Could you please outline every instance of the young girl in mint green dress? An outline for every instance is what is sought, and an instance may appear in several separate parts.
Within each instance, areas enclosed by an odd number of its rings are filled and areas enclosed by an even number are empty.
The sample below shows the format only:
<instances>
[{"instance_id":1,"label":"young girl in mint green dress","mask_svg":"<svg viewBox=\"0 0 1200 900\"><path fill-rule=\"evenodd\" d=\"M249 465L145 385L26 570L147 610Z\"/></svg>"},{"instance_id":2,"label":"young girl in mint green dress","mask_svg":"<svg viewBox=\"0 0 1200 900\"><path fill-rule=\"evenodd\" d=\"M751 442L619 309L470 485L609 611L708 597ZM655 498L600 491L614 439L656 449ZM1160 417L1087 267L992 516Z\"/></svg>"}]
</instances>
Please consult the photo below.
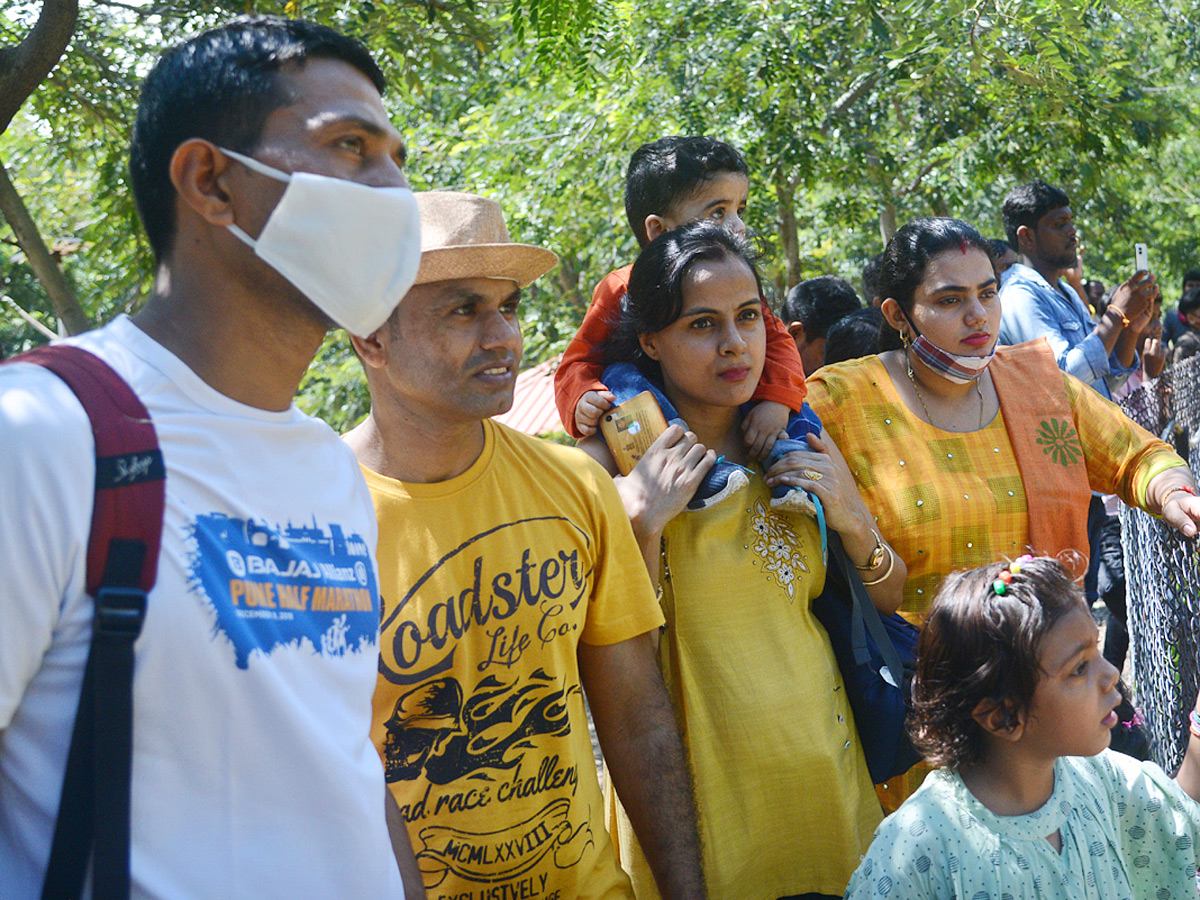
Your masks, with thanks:
<instances>
[{"instance_id":1,"label":"young girl in mint green dress","mask_svg":"<svg viewBox=\"0 0 1200 900\"><path fill-rule=\"evenodd\" d=\"M1096 627L1077 587L1057 561L1029 556L952 575L944 583L922 628L911 732L915 743L938 769L878 830L847 891L847 900L1011 900L1178 900L1198 897L1196 876L1200 844L1200 713L1191 713L1191 739L1182 767L1173 780L1154 763L1139 761L1107 749L1116 717L1118 671L1098 652Z\"/></svg>"}]
</instances>

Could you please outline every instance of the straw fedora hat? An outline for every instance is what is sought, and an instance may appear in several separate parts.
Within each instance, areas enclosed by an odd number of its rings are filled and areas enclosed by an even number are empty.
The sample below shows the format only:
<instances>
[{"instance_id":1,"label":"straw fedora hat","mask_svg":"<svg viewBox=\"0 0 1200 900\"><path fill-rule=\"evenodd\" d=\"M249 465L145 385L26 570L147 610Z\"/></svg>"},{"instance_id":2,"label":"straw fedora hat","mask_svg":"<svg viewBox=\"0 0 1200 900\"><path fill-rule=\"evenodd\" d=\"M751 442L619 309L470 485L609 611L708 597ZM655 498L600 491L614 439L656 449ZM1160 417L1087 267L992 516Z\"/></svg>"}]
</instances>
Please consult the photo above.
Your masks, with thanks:
<instances>
[{"instance_id":1,"label":"straw fedora hat","mask_svg":"<svg viewBox=\"0 0 1200 900\"><path fill-rule=\"evenodd\" d=\"M420 211L422 255L414 285L468 278L494 278L510 280L523 288L555 266L559 260L554 253L544 248L511 242L500 205L495 201L475 195L448 191L417 192L416 197Z\"/></svg>"}]
</instances>

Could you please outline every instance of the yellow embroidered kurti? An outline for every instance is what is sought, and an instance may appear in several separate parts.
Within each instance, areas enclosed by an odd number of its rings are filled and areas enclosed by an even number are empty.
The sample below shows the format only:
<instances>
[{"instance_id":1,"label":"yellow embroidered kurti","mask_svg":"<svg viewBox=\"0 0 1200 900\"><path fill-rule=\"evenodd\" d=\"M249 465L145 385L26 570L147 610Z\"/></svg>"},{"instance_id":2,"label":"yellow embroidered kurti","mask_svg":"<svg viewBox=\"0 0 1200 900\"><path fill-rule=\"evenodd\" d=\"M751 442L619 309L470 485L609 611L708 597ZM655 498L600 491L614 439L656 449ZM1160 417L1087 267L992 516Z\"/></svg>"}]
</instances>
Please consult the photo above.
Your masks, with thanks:
<instances>
[{"instance_id":1,"label":"yellow embroidered kurti","mask_svg":"<svg viewBox=\"0 0 1200 900\"><path fill-rule=\"evenodd\" d=\"M969 433L946 432L926 423L907 409L879 358L874 356L821 368L809 379L811 404L849 464L864 499L885 538L909 568L900 613L919 627L944 577L951 572L1026 553L1030 530L1025 490L1002 410L983 430ZM1168 447L1139 428L1115 406L1071 376L1060 373L1073 415L1073 422L1030 422L1044 438L1045 466L1054 467L1083 458L1092 489L1116 494L1129 504L1144 503L1146 486L1154 474L1182 462ZM892 811L917 787L927 770L919 765L904 779L894 779L879 793L886 810ZM1006 364L997 355L992 366ZM1086 504L1077 513L1086 519Z\"/></svg>"},{"instance_id":2,"label":"yellow embroidered kurti","mask_svg":"<svg viewBox=\"0 0 1200 900\"><path fill-rule=\"evenodd\" d=\"M811 404L849 464L866 503L885 537L909 568L900 613L919 626L943 578L951 572L1026 553L1029 531L1024 486L1008 436L1003 410L982 430L969 433L945 432L925 422L908 410L877 356L822 368L810 378ZM1071 376L1060 373L1075 420L1071 423L1039 422L1029 424L1045 434L1045 466L1052 468L1083 457L1092 490L1116 494L1131 505L1144 505L1146 485L1156 473L1182 462L1167 446L1140 429L1117 408ZM1086 518L1086 506L1077 513Z\"/></svg>"},{"instance_id":3,"label":"yellow embroidered kurti","mask_svg":"<svg viewBox=\"0 0 1200 900\"><path fill-rule=\"evenodd\" d=\"M685 512L670 523L665 533L664 612L667 622L659 647L660 664L675 706L694 779L708 891L714 897L765 900L811 892L841 896L881 817L828 637L810 612L810 600L822 589L825 575L816 523L808 516L772 514L768 490L758 476L745 491L707 510ZM623 866L630 871L639 900L657 896L648 869L622 811L617 811L615 834Z\"/></svg>"}]
</instances>

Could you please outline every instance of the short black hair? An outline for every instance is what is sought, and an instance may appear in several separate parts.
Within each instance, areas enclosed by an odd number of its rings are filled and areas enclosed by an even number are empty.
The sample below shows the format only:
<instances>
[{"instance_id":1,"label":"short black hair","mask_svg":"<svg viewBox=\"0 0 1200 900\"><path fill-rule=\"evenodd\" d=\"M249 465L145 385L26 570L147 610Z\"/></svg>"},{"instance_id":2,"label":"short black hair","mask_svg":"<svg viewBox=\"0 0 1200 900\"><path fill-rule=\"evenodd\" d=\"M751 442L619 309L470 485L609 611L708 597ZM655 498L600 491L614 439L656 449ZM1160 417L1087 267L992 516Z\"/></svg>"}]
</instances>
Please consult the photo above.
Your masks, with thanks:
<instances>
[{"instance_id":1,"label":"short black hair","mask_svg":"<svg viewBox=\"0 0 1200 900\"><path fill-rule=\"evenodd\" d=\"M1063 191L1040 179L1028 184L1017 187L1011 190L1003 202L1002 215L1009 245L1019 250L1017 231L1022 225L1033 230L1044 215L1052 210L1070 206L1069 196Z\"/></svg>"},{"instance_id":2,"label":"short black hair","mask_svg":"<svg viewBox=\"0 0 1200 900\"><path fill-rule=\"evenodd\" d=\"M1194 286L1185 291L1178 305L1177 311L1181 314L1193 313L1200 309L1200 287Z\"/></svg>"},{"instance_id":3,"label":"short black hair","mask_svg":"<svg viewBox=\"0 0 1200 900\"><path fill-rule=\"evenodd\" d=\"M293 102L277 75L282 66L315 58L330 58L342 61L361 71L382 94L387 82L364 44L328 27L307 21L268 16L244 16L198 35L166 51L143 82L131 148L130 171L134 200L157 261L169 254L175 230L175 192L169 176L169 163L176 149L188 139L201 138L236 152L250 154L259 141L263 124L271 112Z\"/></svg>"},{"instance_id":4,"label":"short black hair","mask_svg":"<svg viewBox=\"0 0 1200 900\"><path fill-rule=\"evenodd\" d=\"M980 761L985 745L985 732L972 716L981 702L991 702L1000 713L1004 727L1015 727L1030 707L1038 681L1044 676L1039 655L1042 641L1057 622L1073 609L1087 609L1082 592L1060 561L1043 557L1020 559L1020 570L999 594L992 586L1011 563L1002 562L952 574L945 579L922 625L917 654L917 670L912 689L913 709L907 726L914 745L931 765L957 767Z\"/></svg>"},{"instance_id":5,"label":"short black hair","mask_svg":"<svg viewBox=\"0 0 1200 900\"><path fill-rule=\"evenodd\" d=\"M667 136L641 146L632 154L626 173L625 188L625 209L630 226L640 246L645 247L649 242L644 220L651 215L665 215L680 201L691 196L704 184L720 173L739 173L748 176L749 168L744 156L730 144L706 136Z\"/></svg>"},{"instance_id":6,"label":"short black hair","mask_svg":"<svg viewBox=\"0 0 1200 900\"><path fill-rule=\"evenodd\" d=\"M802 281L789 291L780 309L780 317L785 324L796 320L803 324L806 336L810 339L819 339L827 336L830 326L850 313L862 308L862 303L850 283L836 276L824 275Z\"/></svg>"},{"instance_id":7,"label":"short black hair","mask_svg":"<svg viewBox=\"0 0 1200 900\"><path fill-rule=\"evenodd\" d=\"M910 316L915 302L915 291L923 279L927 265L932 258L947 250L958 249L965 253L970 247L979 250L992 260L990 244L974 227L959 219L940 217L922 217L911 221L899 229L888 243L883 255L880 274L880 297L895 299L903 311ZM881 329L879 351L899 349L902 345L899 333L885 322L885 327Z\"/></svg>"},{"instance_id":8,"label":"short black hair","mask_svg":"<svg viewBox=\"0 0 1200 900\"><path fill-rule=\"evenodd\" d=\"M1007 240L999 238L993 238L988 241L991 251L992 258L998 260L1013 250Z\"/></svg>"},{"instance_id":9,"label":"short black hair","mask_svg":"<svg viewBox=\"0 0 1200 900\"><path fill-rule=\"evenodd\" d=\"M879 279L883 253L881 252L871 257L863 267L861 274L865 299L868 305L873 304L875 298L881 296L880 291Z\"/></svg>"},{"instance_id":10,"label":"short black hair","mask_svg":"<svg viewBox=\"0 0 1200 900\"><path fill-rule=\"evenodd\" d=\"M715 222L703 220L680 226L657 237L641 251L632 268L626 293L622 300L620 317L603 349L605 363L632 362L649 377L660 381L661 371L657 362L645 356L638 337L660 331L678 319L684 308L683 288L688 273L697 263L733 259L742 260L753 275L760 297L762 288L755 252L746 237L732 233Z\"/></svg>"},{"instance_id":11,"label":"short black hair","mask_svg":"<svg viewBox=\"0 0 1200 900\"><path fill-rule=\"evenodd\" d=\"M873 306L853 311L833 324L828 331L824 354L824 365L828 366L840 362L872 355L878 351L880 333L884 325L884 319L880 310Z\"/></svg>"},{"instance_id":12,"label":"short black hair","mask_svg":"<svg viewBox=\"0 0 1200 900\"><path fill-rule=\"evenodd\" d=\"M1181 291L1189 281L1193 281L1200 282L1200 270L1192 269L1184 273L1181 283Z\"/></svg>"}]
</instances>

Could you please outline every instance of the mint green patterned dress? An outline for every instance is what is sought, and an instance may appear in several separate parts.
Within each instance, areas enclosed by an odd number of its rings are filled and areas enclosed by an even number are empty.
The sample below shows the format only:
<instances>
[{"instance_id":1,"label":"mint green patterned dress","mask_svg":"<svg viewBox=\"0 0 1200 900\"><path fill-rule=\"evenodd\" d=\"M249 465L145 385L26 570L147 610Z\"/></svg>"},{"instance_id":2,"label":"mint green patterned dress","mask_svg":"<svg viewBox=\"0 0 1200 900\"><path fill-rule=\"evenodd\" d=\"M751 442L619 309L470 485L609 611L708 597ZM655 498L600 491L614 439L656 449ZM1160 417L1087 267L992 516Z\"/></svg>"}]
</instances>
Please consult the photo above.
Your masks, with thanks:
<instances>
[{"instance_id":1,"label":"mint green patterned dress","mask_svg":"<svg viewBox=\"0 0 1200 900\"><path fill-rule=\"evenodd\" d=\"M846 900L1175 900L1198 898L1196 874L1200 849L1200 806L1157 766L1107 750L1094 757L1062 757L1055 762L1055 790L1045 806L1030 814L1010 817L992 814L968 791L955 770L942 769L932 773L914 795L880 825L869 850L849 884ZM1058 829L1062 837L1062 853L1056 852L1046 837Z\"/></svg>"}]
</instances>

